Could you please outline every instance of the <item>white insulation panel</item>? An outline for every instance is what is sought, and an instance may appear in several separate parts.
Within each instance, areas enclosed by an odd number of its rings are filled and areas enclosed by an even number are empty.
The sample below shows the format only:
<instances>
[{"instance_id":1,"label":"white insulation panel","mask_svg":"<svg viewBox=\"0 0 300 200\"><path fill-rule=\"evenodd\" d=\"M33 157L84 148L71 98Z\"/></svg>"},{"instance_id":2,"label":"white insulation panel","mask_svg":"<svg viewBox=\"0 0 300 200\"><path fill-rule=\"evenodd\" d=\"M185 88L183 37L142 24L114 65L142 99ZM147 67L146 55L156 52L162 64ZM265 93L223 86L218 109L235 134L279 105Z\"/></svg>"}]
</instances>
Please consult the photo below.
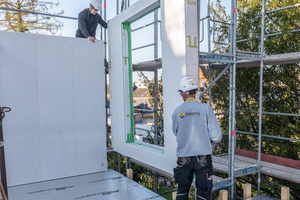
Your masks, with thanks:
<instances>
[{"instance_id":1,"label":"white insulation panel","mask_svg":"<svg viewBox=\"0 0 300 200\"><path fill-rule=\"evenodd\" d=\"M0 106L7 106L12 109L3 120L3 126L8 186L18 185L102 171L106 171L107 165L106 153L105 112L105 77L103 57L103 41L92 43L86 39L71 38L7 32L0 32Z\"/></svg>"},{"instance_id":2,"label":"white insulation panel","mask_svg":"<svg viewBox=\"0 0 300 200\"><path fill-rule=\"evenodd\" d=\"M177 146L176 139L172 131L172 123L171 116L175 108L183 102L177 92L177 88L180 78L186 74L186 54L185 19L185 1L175 3L171 0L164 0L160 1L154 0L140 0L111 20L108 26L109 44L109 54L111 66L109 72L110 88L112 136L112 142L114 149L118 152L152 166L160 169L168 173L173 173L173 169L176 165L176 148ZM154 146L151 147L134 143L126 143L126 135L130 129L130 120L128 116L129 101L128 88L128 67L125 62L125 57L128 55L126 33L122 28L122 23L140 16L152 10L159 5L161 6L162 18L161 28L162 30L162 53L163 71L162 75L164 91L163 90L164 102L164 147L160 149Z\"/></svg>"}]
</instances>

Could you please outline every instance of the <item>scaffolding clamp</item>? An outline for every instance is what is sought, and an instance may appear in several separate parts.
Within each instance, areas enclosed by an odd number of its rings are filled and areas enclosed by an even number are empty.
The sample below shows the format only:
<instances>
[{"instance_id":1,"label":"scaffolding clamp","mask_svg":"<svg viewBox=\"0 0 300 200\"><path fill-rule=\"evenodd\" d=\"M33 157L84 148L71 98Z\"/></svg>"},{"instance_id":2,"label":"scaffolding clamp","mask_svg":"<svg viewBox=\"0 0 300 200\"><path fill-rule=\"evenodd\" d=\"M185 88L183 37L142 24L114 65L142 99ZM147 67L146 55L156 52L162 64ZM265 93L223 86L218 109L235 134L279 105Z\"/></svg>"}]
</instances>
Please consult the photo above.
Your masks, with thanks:
<instances>
[{"instance_id":1,"label":"scaffolding clamp","mask_svg":"<svg viewBox=\"0 0 300 200\"><path fill-rule=\"evenodd\" d=\"M7 107L0 107L0 111L1 113L0 118L1 116L1 122L2 120L5 116L5 112L10 112L11 110L11 108ZM1 125L2 125L2 124L1 123Z\"/></svg>"},{"instance_id":2,"label":"scaffolding clamp","mask_svg":"<svg viewBox=\"0 0 300 200\"><path fill-rule=\"evenodd\" d=\"M235 90L237 88L233 87L227 87L228 90Z\"/></svg>"}]
</instances>

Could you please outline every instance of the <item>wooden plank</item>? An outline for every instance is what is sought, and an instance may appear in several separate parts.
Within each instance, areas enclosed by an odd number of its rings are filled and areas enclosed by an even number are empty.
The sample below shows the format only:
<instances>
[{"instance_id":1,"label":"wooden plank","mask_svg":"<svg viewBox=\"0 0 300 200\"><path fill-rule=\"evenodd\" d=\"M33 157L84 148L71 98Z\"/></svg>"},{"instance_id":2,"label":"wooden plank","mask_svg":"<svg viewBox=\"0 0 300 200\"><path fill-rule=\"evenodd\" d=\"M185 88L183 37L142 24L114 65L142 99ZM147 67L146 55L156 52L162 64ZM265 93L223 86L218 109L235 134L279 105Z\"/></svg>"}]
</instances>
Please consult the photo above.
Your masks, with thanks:
<instances>
[{"instance_id":1,"label":"wooden plank","mask_svg":"<svg viewBox=\"0 0 300 200\"><path fill-rule=\"evenodd\" d=\"M261 160L285 166L295 168L300 169L300 161L286 158L270 155L265 154L261 154ZM251 158L256 159L258 158L258 154L259 153L246 150L240 149L235 149L236 155L239 155Z\"/></svg>"},{"instance_id":2,"label":"wooden plank","mask_svg":"<svg viewBox=\"0 0 300 200\"><path fill-rule=\"evenodd\" d=\"M261 161L261 173L270 176L279 178L285 180L291 181L296 183L300 183L300 170L298 169L293 168L271 163L265 161ZM223 173L228 173L228 155L224 156L213 156L213 162L214 170ZM255 159L250 158L236 155L235 158L235 170L248 166L249 167L257 163L257 160Z\"/></svg>"}]
</instances>

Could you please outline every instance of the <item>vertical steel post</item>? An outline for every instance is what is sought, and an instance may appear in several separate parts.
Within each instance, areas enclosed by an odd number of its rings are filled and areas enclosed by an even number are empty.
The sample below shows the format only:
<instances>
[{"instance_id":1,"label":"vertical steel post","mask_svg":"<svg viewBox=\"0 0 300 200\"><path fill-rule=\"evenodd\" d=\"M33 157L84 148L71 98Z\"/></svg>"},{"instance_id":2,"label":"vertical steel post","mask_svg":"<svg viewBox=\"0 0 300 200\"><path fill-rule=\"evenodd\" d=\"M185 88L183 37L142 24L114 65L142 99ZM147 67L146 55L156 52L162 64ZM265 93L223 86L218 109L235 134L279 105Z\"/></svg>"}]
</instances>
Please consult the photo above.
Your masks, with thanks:
<instances>
[{"instance_id":1,"label":"vertical steel post","mask_svg":"<svg viewBox=\"0 0 300 200\"><path fill-rule=\"evenodd\" d=\"M104 56L106 60L107 58L107 51L106 53L107 45L106 31L102 26L102 30L104 31L104 42L105 56ZM106 0L104 0L104 6L103 4L104 8L104 15L103 18L104 16L104 21L106 21Z\"/></svg>"},{"instance_id":2,"label":"vertical steel post","mask_svg":"<svg viewBox=\"0 0 300 200\"><path fill-rule=\"evenodd\" d=\"M119 0L116 0L116 13L118 16L119 12Z\"/></svg>"},{"instance_id":3,"label":"vertical steel post","mask_svg":"<svg viewBox=\"0 0 300 200\"><path fill-rule=\"evenodd\" d=\"M118 172L121 173L121 159L120 161L121 157L119 153L118 154Z\"/></svg>"},{"instance_id":4,"label":"vertical steel post","mask_svg":"<svg viewBox=\"0 0 300 200\"><path fill-rule=\"evenodd\" d=\"M261 27L261 46L260 44L261 50L260 48L261 52L260 73L260 82L259 101L259 128L258 147L258 169L259 167L258 176L258 195L260 194L261 180L261 146L262 138L261 140L262 130L262 104L263 86L263 68L264 64L263 60L264 48L264 38L265 20L265 0L263 0L262 5Z\"/></svg>"},{"instance_id":5,"label":"vertical steel post","mask_svg":"<svg viewBox=\"0 0 300 200\"><path fill-rule=\"evenodd\" d=\"M158 71L156 68L154 71L154 121L155 135L154 142L157 146L158 142L158 111L157 113L158 109L157 97L158 93ZM158 57L158 10L155 10L154 13L154 59Z\"/></svg>"},{"instance_id":6,"label":"vertical steel post","mask_svg":"<svg viewBox=\"0 0 300 200\"><path fill-rule=\"evenodd\" d=\"M158 98L157 100L158 94L158 71L156 68L154 71L154 121L155 135L154 142L157 146L158 144L158 102L157 104ZM154 13L154 59L157 58L158 58L158 10L155 10ZM158 192L158 174L156 173L154 173L154 189L157 194Z\"/></svg>"},{"instance_id":7,"label":"vertical steel post","mask_svg":"<svg viewBox=\"0 0 300 200\"><path fill-rule=\"evenodd\" d=\"M198 53L200 50L200 41L199 43L200 37L200 15L201 5L201 1L199 0L197 0L197 23L198 37ZM199 84L200 86L200 83Z\"/></svg>"},{"instance_id":8,"label":"vertical steel post","mask_svg":"<svg viewBox=\"0 0 300 200\"><path fill-rule=\"evenodd\" d=\"M208 51L210 54L211 50L211 44L210 29L210 0L207 0L207 25L208 33L207 31L208 37ZM211 64L208 65L209 69L209 86L211 83ZM211 87L209 90L209 106L211 106Z\"/></svg>"},{"instance_id":9,"label":"vertical steel post","mask_svg":"<svg viewBox=\"0 0 300 200\"><path fill-rule=\"evenodd\" d=\"M237 0L232 0L232 52L231 50L233 57L232 72L231 77L232 75L231 81L232 81L230 90L232 91L231 105L231 130L231 155L230 153L231 159L231 168L232 186L230 192L231 192L230 197L230 199L234 199L234 189L235 185L234 168L235 155L236 137L236 129L235 131L236 125L236 75L236 36L237 16Z\"/></svg>"},{"instance_id":10,"label":"vertical steel post","mask_svg":"<svg viewBox=\"0 0 300 200\"><path fill-rule=\"evenodd\" d=\"M128 157L127 156L125 157L126 161L125 166L126 170L126 174L127 176L128 163Z\"/></svg>"}]
</instances>

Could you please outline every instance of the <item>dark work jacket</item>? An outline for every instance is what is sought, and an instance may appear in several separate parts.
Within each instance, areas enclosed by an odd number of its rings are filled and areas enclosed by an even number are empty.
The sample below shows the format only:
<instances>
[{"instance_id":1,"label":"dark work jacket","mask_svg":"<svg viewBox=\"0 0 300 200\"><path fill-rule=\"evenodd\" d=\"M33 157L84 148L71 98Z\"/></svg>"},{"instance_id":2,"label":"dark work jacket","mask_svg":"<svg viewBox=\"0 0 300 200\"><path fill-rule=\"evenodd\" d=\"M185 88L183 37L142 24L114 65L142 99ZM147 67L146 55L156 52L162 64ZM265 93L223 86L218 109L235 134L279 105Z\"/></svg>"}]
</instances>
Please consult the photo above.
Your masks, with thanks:
<instances>
[{"instance_id":1,"label":"dark work jacket","mask_svg":"<svg viewBox=\"0 0 300 200\"><path fill-rule=\"evenodd\" d=\"M102 27L107 28L107 24L97 12L95 15L94 15L90 13L89 9L85 9L79 13L78 18L78 28L76 32L76 37L85 38L89 37L90 36L95 37L96 31L98 24L99 23Z\"/></svg>"}]
</instances>

